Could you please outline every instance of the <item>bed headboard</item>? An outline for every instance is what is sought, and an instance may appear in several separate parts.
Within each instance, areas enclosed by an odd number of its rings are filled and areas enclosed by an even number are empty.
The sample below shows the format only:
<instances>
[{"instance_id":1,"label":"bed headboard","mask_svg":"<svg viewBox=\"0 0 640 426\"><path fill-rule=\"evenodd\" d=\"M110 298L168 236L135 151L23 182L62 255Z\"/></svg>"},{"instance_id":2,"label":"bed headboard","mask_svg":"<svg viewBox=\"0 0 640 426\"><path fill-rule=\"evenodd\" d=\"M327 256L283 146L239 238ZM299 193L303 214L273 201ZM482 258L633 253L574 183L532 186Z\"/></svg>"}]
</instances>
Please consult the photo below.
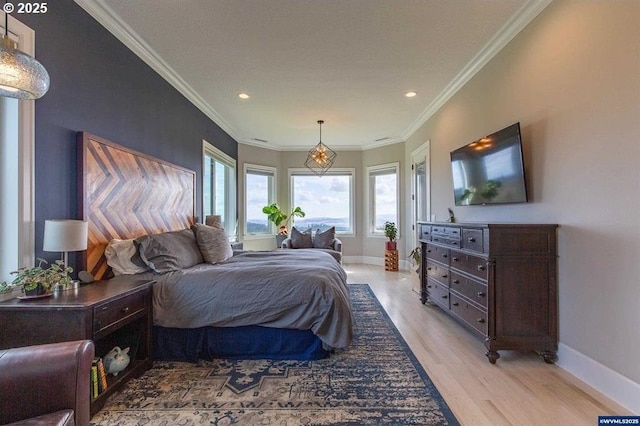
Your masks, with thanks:
<instances>
[{"instance_id":1,"label":"bed headboard","mask_svg":"<svg viewBox=\"0 0 640 426\"><path fill-rule=\"evenodd\" d=\"M144 235L188 228L195 222L195 172L129 149L85 132L79 132L78 137L78 173L80 197L80 210L83 220L88 221L88 247L83 260L83 267L97 279L108 278L111 274L104 253L107 243L113 238L124 239L133 238Z\"/></svg>"}]
</instances>

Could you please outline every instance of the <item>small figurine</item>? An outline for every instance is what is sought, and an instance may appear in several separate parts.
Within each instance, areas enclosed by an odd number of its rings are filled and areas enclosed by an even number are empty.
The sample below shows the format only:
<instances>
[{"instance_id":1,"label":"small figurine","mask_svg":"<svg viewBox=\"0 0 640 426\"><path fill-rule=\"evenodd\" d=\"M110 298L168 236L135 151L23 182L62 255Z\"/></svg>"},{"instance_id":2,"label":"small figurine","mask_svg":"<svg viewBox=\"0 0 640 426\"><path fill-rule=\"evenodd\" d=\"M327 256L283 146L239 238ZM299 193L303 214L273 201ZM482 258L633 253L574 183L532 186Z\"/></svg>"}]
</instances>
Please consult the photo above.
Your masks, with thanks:
<instances>
[{"instance_id":1,"label":"small figurine","mask_svg":"<svg viewBox=\"0 0 640 426\"><path fill-rule=\"evenodd\" d=\"M130 348L128 347L123 350L120 347L116 346L103 358L106 373L115 376L117 376L119 372L125 369L128 365L130 361L130 358L128 354Z\"/></svg>"},{"instance_id":2,"label":"small figurine","mask_svg":"<svg viewBox=\"0 0 640 426\"><path fill-rule=\"evenodd\" d=\"M448 208L449 217L448 222L453 223L455 222L455 217L453 211L452 212L451 208Z\"/></svg>"}]
</instances>

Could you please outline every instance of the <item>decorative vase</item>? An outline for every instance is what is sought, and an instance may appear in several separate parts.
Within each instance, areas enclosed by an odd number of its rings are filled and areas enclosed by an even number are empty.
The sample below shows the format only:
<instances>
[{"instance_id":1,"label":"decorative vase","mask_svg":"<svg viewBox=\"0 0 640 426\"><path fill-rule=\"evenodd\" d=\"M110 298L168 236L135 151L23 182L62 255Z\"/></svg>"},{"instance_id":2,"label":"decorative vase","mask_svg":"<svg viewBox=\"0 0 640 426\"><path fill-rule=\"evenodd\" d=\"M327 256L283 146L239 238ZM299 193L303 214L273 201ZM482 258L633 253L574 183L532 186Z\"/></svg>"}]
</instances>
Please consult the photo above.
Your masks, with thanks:
<instances>
[{"instance_id":1,"label":"decorative vase","mask_svg":"<svg viewBox=\"0 0 640 426\"><path fill-rule=\"evenodd\" d=\"M385 244L385 250L396 250L397 248L397 242L395 241L386 241Z\"/></svg>"}]
</instances>

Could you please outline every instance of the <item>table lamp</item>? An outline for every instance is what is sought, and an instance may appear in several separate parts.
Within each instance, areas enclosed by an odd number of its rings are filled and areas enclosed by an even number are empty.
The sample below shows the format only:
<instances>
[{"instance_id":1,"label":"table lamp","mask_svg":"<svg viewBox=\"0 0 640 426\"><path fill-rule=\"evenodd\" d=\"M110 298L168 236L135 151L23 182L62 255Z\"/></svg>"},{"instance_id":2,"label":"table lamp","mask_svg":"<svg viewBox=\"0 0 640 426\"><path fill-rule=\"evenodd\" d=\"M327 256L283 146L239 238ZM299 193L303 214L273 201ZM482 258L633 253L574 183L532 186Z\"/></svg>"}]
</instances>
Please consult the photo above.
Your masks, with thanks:
<instances>
[{"instance_id":1,"label":"table lamp","mask_svg":"<svg viewBox=\"0 0 640 426\"><path fill-rule=\"evenodd\" d=\"M88 239L88 222L79 220L46 220L45 223L44 233L43 250L49 252L63 252L62 259L65 267L68 266L68 252L73 251L81 251L87 249Z\"/></svg>"}]
</instances>

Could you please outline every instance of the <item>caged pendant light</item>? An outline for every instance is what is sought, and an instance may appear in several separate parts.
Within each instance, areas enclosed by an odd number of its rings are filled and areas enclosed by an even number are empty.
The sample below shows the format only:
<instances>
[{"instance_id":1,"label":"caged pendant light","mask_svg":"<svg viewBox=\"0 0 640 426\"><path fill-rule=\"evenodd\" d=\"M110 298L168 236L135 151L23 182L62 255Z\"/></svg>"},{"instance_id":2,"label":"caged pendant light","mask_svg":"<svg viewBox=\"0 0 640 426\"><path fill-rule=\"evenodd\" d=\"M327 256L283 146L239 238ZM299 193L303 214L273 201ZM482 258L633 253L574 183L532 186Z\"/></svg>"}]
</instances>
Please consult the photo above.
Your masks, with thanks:
<instances>
[{"instance_id":1,"label":"caged pendant light","mask_svg":"<svg viewBox=\"0 0 640 426\"><path fill-rule=\"evenodd\" d=\"M336 152L332 150L322 143L322 133L321 129L324 122L323 120L318 120L317 122L320 126L320 141L314 148L309 151L307 158L304 165L317 175L322 176L326 173L333 164L337 156Z\"/></svg>"},{"instance_id":2,"label":"caged pendant light","mask_svg":"<svg viewBox=\"0 0 640 426\"><path fill-rule=\"evenodd\" d=\"M9 38L8 29L8 13L5 13L5 34L0 37L0 96L21 99L39 99L48 91L50 83L50 77L43 65L39 63L36 59L24 53L17 49L17 44Z\"/></svg>"}]
</instances>

